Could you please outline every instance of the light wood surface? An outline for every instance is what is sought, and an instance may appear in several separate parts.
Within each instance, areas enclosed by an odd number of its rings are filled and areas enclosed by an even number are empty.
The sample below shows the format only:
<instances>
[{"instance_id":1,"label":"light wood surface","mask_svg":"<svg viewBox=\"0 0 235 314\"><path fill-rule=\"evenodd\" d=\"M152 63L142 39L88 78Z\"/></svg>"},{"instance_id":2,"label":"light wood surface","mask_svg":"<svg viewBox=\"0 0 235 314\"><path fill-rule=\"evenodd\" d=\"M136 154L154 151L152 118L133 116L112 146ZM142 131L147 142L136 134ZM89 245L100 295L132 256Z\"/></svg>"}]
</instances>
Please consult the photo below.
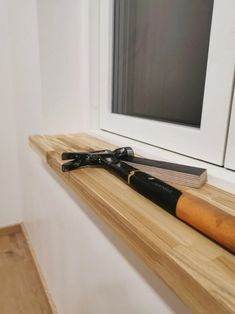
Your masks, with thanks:
<instances>
[{"instance_id":1,"label":"light wood surface","mask_svg":"<svg viewBox=\"0 0 235 314\"><path fill-rule=\"evenodd\" d=\"M200 231L205 235L214 240L235 254L235 216L231 215L218 207L216 207L202 199L191 195L187 193L183 193L179 199L176 208L176 216L196 229Z\"/></svg>"},{"instance_id":2,"label":"light wood surface","mask_svg":"<svg viewBox=\"0 0 235 314\"><path fill-rule=\"evenodd\" d=\"M51 313L54 314L58 314L58 312L55 304L50 291L49 289L43 273L39 262L37 258L36 253L32 244L30 237L26 228L25 227L24 223L21 223L20 226L20 231L22 232L25 239L34 265L43 290L45 295L47 299L47 301L51 309Z\"/></svg>"},{"instance_id":3,"label":"light wood surface","mask_svg":"<svg viewBox=\"0 0 235 314\"><path fill-rule=\"evenodd\" d=\"M82 198L93 208L96 213L114 229L129 246L179 297L196 313L235 313L235 256L184 223L172 216L150 201L133 190L125 183L104 169L98 168L85 168L62 174L60 155L63 151L88 151L109 148L114 149L113 145L84 134L78 135L41 136L39 135L30 137L30 145L38 151L51 168ZM235 196L206 184L202 189L182 188L190 194L202 198L219 207L225 212L235 215Z\"/></svg>"},{"instance_id":4,"label":"light wood surface","mask_svg":"<svg viewBox=\"0 0 235 314\"><path fill-rule=\"evenodd\" d=\"M9 227L0 229L0 314L53 314L37 272L25 238L19 225Z\"/></svg>"},{"instance_id":5,"label":"light wood surface","mask_svg":"<svg viewBox=\"0 0 235 314\"><path fill-rule=\"evenodd\" d=\"M166 181L170 183L174 183L186 186L195 188L199 188L203 186L203 184L205 184L207 180L207 171L202 172L199 176L199 174L194 174L181 171L177 171L177 165L173 163L175 168L174 170L164 169L164 168L148 166L140 164L130 163L133 167L140 169L140 170L158 178L163 181Z\"/></svg>"},{"instance_id":6,"label":"light wood surface","mask_svg":"<svg viewBox=\"0 0 235 314\"><path fill-rule=\"evenodd\" d=\"M20 224L16 224L14 225L7 226L5 227L1 227L0 230L0 236L3 235L11 234L12 233L16 233L21 231L21 226Z\"/></svg>"}]
</instances>

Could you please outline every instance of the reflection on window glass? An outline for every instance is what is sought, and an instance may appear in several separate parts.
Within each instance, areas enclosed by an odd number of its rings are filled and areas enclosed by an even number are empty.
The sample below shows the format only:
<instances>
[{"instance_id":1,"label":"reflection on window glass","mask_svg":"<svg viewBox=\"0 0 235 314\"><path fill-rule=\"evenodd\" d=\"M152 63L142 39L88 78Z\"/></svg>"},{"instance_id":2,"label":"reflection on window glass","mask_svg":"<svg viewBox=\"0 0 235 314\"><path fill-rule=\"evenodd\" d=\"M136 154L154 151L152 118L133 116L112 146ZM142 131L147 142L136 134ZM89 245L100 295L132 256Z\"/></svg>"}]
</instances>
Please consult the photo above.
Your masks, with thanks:
<instances>
[{"instance_id":1,"label":"reflection on window glass","mask_svg":"<svg viewBox=\"0 0 235 314\"><path fill-rule=\"evenodd\" d=\"M210 32L213 7L213 0L114 0L114 39L113 62L113 100L112 111L116 113L189 125L200 127L204 91Z\"/></svg>"}]
</instances>

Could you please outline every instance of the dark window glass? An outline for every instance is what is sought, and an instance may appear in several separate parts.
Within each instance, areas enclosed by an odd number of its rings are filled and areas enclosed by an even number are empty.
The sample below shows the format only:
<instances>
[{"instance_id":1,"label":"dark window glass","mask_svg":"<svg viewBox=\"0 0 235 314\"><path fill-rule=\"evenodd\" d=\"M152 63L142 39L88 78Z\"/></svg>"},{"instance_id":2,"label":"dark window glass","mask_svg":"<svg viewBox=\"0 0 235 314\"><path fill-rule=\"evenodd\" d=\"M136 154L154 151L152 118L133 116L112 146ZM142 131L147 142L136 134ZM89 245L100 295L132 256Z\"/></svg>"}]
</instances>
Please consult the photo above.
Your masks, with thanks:
<instances>
[{"instance_id":1,"label":"dark window glass","mask_svg":"<svg viewBox=\"0 0 235 314\"><path fill-rule=\"evenodd\" d=\"M114 0L114 40L113 63L113 99L112 112L117 113L195 126L200 127L208 53L209 41L213 7L213 0Z\"/></svg>"}]
</instances>

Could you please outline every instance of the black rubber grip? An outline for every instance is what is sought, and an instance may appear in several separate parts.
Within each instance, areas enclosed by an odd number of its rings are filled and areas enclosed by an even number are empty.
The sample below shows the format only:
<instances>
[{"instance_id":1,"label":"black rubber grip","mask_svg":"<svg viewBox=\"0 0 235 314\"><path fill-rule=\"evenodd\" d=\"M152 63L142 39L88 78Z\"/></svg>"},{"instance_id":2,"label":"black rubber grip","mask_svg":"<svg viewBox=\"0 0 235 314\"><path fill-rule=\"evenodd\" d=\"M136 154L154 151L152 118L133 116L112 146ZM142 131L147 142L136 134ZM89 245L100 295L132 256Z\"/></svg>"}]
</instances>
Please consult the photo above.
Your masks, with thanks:
<instances>
[{"instance_id":1,"label":"black rubber grip","mask_svg":"<svg viewBox=\"0 0 235 314\"><path fill-rule=\"evenodd\" d=\"M120 177L126 181L128 181L128 177L129 175L132 171L136 171L137 169L131 166L124 162L120 161L119 161L115 163L114 162L109 164L108 167L110 169L114 170Z\"/></svg>"},{"instance_id":2,"label":"black rubber grip","mask_svg":"<svg viewBox=\"0 0 235 314\"><path fill-rule=\"evenodd\" d=\"M137 191L173 215L176 216L176 207L179 197L183 194L179 190L152 176L144 172L138 171L133 174L130 178L129 183L130 181L130 186L134 187Z\"/></svg>"}]
</instances>

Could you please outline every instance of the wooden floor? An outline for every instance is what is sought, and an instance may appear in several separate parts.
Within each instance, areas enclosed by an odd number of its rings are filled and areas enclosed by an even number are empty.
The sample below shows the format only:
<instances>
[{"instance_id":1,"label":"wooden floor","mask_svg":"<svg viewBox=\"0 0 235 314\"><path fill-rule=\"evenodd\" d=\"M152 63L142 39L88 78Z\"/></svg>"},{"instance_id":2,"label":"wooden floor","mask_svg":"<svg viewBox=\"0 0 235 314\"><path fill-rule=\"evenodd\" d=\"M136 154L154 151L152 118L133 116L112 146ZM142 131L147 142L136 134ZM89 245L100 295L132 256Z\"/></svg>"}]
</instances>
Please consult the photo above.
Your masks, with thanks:
<instances>
[{"instance_id":1,"label":"wooden floor","mask_svg":"<svg viewBox=\"0 0 235 314\"><path fill-rule=\"evenodd\" d=\"M10 229L0 229L0 314L53 314L45 293L30 252L25 238L20 228L18 227L14 227Z\"/></svg>"}]
</instances>

